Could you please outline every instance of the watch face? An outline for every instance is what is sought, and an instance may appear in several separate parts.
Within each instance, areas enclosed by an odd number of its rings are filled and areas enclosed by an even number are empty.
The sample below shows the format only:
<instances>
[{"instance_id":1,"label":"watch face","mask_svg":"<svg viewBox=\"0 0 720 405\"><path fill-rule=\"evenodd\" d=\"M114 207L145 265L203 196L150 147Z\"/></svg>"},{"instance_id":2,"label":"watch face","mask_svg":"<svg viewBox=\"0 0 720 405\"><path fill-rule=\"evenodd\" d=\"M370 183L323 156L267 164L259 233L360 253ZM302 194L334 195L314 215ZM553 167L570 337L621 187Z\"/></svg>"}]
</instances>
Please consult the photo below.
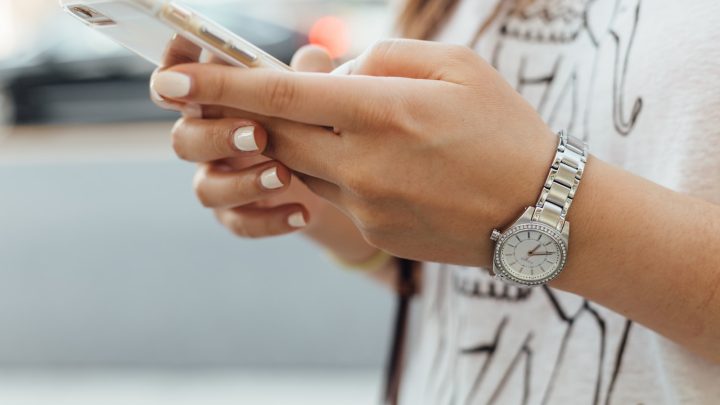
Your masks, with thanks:
<instances>
[{"instance_id":1,"label":"watch face","mask_svg":"<svg viewBox=\"0 0 720 405\"><path fill-rule=\"evenodd\" d=\"M559 232L542 224L533 223L516 226L512 228L503 235L498 242L498 248L495 253L495 263L503 271L505 276L520 283L533 285L546 283L558 275L564 266L567 254L567 249Z\"/></svg>"}]
</instances>

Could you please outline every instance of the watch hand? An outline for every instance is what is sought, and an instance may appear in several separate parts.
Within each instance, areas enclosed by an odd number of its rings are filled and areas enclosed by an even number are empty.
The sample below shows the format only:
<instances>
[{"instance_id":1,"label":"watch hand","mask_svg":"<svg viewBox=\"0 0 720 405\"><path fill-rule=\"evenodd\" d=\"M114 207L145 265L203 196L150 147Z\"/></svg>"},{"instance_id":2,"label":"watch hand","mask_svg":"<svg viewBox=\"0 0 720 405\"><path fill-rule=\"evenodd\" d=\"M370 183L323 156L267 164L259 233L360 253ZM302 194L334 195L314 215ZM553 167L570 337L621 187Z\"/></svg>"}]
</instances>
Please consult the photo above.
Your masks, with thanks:
<instances>
[{"instance_id":1,"label":"watch hand","mask_svg":"<svg viewBox=\"0 0 720 405\"><path fill-rule=\"evenodd\" d=\"M540 248L541 244L539 242L538 245L530 251L528 252L528 256L532 256L535 252L536 250Z\"/></svg>"},{"instance_id":2,"label":"watch hand","mask_svg":"<svg viewBox=\"0 0 720 405\"><path fill-rule=\"evenodd\" d=\"M537 253L529 255L530 256L546 256L554 254L554 252L545 252L543 253Z\"/></svg>"}]
</instances>

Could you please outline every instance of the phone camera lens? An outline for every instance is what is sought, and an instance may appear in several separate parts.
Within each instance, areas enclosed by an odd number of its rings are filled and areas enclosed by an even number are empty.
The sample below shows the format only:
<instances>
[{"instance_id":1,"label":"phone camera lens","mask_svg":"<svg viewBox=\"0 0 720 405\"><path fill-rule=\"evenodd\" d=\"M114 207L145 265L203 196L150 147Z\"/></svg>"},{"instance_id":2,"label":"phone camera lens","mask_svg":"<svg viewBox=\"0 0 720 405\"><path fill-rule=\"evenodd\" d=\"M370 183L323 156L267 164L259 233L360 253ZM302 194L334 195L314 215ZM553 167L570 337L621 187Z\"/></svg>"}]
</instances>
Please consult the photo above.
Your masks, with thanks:
<instances>
[{"instance_id":1,"label":"phone camera lens","mask_svg":"<svg viewBox=\"0 0 720 405\"><path fill-rule=\"evenodd\" d=\"M87 23L91 25L98 26L105 26L112 25L116 24L115 21L105 16L101 13L95 10L88 7L80 6L74 6L69 8L69 11L79 18L83 20Z\"/></svg>"},{"instance_id":2,"label":"phone camera lens","mask_svg":"<svg viewBox=\"0 0 720 405\"><path fill-rule=\"evenodd\" d=\"M72 7L71 11L80 17L89 19L94 17L94 13L91 10L84 7L74 6L76 7Z\"/></svg>"}]
</instances>

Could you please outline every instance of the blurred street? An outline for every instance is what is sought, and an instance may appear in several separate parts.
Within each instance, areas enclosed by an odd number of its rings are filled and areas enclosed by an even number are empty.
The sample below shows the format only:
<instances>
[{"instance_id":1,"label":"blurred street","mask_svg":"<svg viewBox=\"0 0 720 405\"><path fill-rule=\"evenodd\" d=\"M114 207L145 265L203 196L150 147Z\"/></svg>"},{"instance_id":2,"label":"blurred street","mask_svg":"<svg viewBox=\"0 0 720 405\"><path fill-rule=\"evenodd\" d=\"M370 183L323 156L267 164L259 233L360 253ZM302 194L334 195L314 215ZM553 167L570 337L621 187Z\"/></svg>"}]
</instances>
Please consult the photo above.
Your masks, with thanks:
<instances>
[{"instance_id":1,"label":"blurred street","mask_svg":"<svg viewBox=\"0 0 720 405\"><path fill-rule=\"evenodd\" d=\"M341 269L300 235L260 241L240 240L229 233L197 202L192 189L193 165L177 161L170 144L169 131L178 115L157 109L148 99L147 82L153 67L62 13L55 0L0 0L0 277L0 404L23 405L272 404L370 404L379 399L394 302L392 294L362 276ZM235 28L286 62L302 44L328 38L323 18L332 17L349 36L338 61L348 58L385 34L391 17L384 2L275 0L266 2L236 1L189 2Z\"/></svg>"}]
</instances>

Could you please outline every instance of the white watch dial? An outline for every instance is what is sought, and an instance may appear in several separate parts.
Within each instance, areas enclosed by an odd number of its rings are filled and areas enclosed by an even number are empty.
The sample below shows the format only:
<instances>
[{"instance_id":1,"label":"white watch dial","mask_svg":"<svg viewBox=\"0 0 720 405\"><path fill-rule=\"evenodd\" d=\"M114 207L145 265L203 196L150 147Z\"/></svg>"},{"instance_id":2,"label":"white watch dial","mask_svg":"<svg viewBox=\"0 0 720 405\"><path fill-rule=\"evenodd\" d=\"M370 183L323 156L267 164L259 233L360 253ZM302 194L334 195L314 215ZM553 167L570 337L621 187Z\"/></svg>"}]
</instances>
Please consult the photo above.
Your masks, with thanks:
<instances>
[{"instance_id":1,"label":"white watch dial","mask_svg":"<svg viewBox=\"0 0 720 405\"><path fill-rule=\"evenodd\" d=\"M504 237L498 252L498 259L508 274L517 280L530 282L541 281L551 278L564 266L565 258L565 249L557 239L535 227L523 227L512 232Z\"/></svg>"}]
</instances>

